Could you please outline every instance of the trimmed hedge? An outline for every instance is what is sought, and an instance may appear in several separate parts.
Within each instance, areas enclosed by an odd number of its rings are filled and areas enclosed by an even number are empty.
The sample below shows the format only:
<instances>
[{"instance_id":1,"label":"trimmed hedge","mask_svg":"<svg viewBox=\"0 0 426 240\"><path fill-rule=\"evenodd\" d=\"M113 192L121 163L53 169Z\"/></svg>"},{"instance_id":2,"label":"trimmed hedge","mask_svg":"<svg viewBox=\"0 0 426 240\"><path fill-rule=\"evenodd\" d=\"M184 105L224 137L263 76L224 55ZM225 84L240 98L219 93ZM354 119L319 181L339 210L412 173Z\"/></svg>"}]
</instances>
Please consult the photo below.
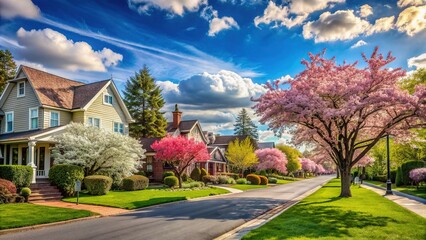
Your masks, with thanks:
<instances>
[{"instance_id":1,"label":"trimmed hedge","mask_svg":"<svg viewBox=\"0 0 426 240\"><path fill-rule=\"evenodd\" d=\"M269 177L268 180L268 182L272 184L276 184L278 182L277 178L271 177Z\"/></svg>"},{"instance_id":2,"label":"trimmed hedge","mask_svg":"<svg viewBox=\"0 0 426 240\"><path fill-rule=\"evenodd\" d=\"M425 162L423 161L408 161L410 162L406 162L401 165L401 171L400 173L402 174L401 177L403 185L407 185L411 184L411 180L409 177L409 172L414 169L419 168L425 167Z\"/></svg>"},{"instance_id":3,"label":"trimmed hedge","mask_svg":"<svg viewBox=\"0 0 426 240\"><path fill-rule=\"evenodd\" d=\"M164 172L163 173L163 179L169 176L175 176L174 172L172 171L166 171Z\"/></svg>"},{"instance_id":4,"label":"trimmed hedge","mask_svg":"<svg viewBox=\"0 0 426 240\"><path fill-rule=\"evenodd\" d=\"M261 170L258 175L263 176L267 176L267 174L265 170Z\"/></svg>"},{"instance_id":5,"label":"trimmed hedge","mask_svg":"<svg viewBox=\"0 0 426 240\"><path fill-rule=\"evenodd\" d=\"M216 184L218 183L218 178L216 176L212 175L206 175L205 177L204 175L202 179L205 184L209 183Z\"/></svg>"},{"instance_id":6,"label":"trimmed hedge","mask_svg":"<svg viewBox=\"0 0 426 240\"><path fill-rule=\"evenodd\" d=\"M396 177L395 182L396 186L401 186L403 185L402 176L402 172L401 167L398 167L396 171Z\"/></svg>"},{"instance_id":7,"label":"trimmed hedge","mask_svg":"<svg viewBox=\"0 0 426 240\"><path fill-rule=\"evenodd\" d=\"M240 178L236 180L236 183L239 184L247 184L247 179L243 178Z\"/></svg>"},{"instance_id":8,"label":"trimmed hedge","mask_svg":"<svg viewBox=\"0 0 426 240\"><path fill-rule=\"evenodd\" d=\"M205 170L207 169L201 168L201 172L200 176L201 180L204 176L208 176L210 174Z\"/></svg>"},{"instance_id":9,"label":"trimmed hedge","mask_svg":"<svg viewBox=\"0 0 426 240\"><path fill-rule=\"evenodd\" d=\"M387 175L376 175L378 176L373 176L372 180L382 182L387 182Z\"/></svg>"},{"instance_id":10,"label":"trimmed hedge","mask_svg":"<svg viewBox=\"0 0 426 240\"><path fill-rule=\"evenodd\" d=\"M15 194L17 193L17 189L14 183L8 180L4 179L0 179L0 187L2 187L6 189L7 189L7 191L11 194Z\"/></svg>"},{"instance_id":11,"label":"trimmed hedge","mask_svg":"<svg viewBox=\"0 0 426 240\"><path fill-rule=\"evenodd\" d=\"M233 178L235 180L239 179L239 174L235 173L221 173L221 175L223 175Z\"/></svg>"},{"instance_id":12,"label":"trimmed hedge","mask_svg":"<svg viewBox=\"0 0 426 240\"><path fill-rule=\"evenodd\" d=\"M139 175L132 175L134 176L130 176L123 179L122 184L122 189L126 191L129 191L142 190L147 188L149 184L149 180L147 177Z\"/></svg>"},{"instance_id":13,"label":"trimmed hedge","mask_svg":"<svg viewBox=\"0 0 426 240\"><path fill-rule=\"evenodd\" d=\"M253 185L260 185L261 181L260 177L258 175L252 174L248 174L246 177L247 181L248 181Z\"/></svg>"},{"instance_id":14,"label":"trimmed hedge","mask_svg":"<svg viewBox=\"0 0 426 240\"><path fill-rule=\"evenodd\" d=\"M78 180L82 181L84 178L84 171L82 167L74 165L58 164L49 169L49 179L52 184L56 185L65 196L73 196L75 193L75 182Z\"/></svg>"},{"instance_id":15,"label":"trimmed hedge","mask_svg":"<svg viewBox=\"0 0 426 240\"><path fill-rule=\"evenodd\" d=\"M192 179L196 181L200 181L201 179L201 170L197 167L193 169L190 175L191 179Z\"/></svg>"},{"instance_id":16,"label":"trimmed hedge","mask_svg":"<svg viewBox=\"0 0 426 240\"><path fill-rule=\"evenodd\" d=\"M191 178L187 175L189 174L183 173L181 176L181 178L183 182L186 182Z\"/></svg>"},{"instance_id":17,"label":"trimmed hedge","mask_svg":"<svg viewBox=\"0 0 426 240\"><path fill-rule=\"evenodd\" d=\"M163 179L164 184L170 187L171 188L177 186L178 186L179 182L178 178L174 176L168 176Z\"/></svg>"},{"instance_id":18,"label":"trimmed hedge","mask_svg":"<svg viewBox=\"0 0 426 240\"><path fill-rule=\"evenodd\" d=\"M17 188L29 187L31 183L33 175L33 169L31 166L15 165L0 165L0 178L8 180L12 182L16 185Z\"/></svg>"},{"instance_id":19,"label":"trimmed hedge","mask_svg":"<svg viewBox=\"0 0 426 240\"><path fill-rule=\"evenodd\" d=\"M91 175L93 176L88 176L84 178L84 183L90 195L106 195L109 191L111 188L113 180L110 177L101 175Z\"/></svg>"},{"instance_id":20,"label":"trimmed hedge","mask_svg":"<svg viewBox=\"0 0 426 240\"><path fill-rule=\"evenodd\" d=\"M229 177L225 176L218 176L217 179L219 184L227 184L228 182Z\"/></svg>"},{"instance_id":21,"label":"trimmed hedge","mask_svg":"<svg viewBox=\"0 0 426 240\"><path fill-rule=\"evenodd\" d=\"M262 176L259 176L260 180L260 185L268 185L268 178L264 176L260 175Z\"/></svg>"}]
</instances>

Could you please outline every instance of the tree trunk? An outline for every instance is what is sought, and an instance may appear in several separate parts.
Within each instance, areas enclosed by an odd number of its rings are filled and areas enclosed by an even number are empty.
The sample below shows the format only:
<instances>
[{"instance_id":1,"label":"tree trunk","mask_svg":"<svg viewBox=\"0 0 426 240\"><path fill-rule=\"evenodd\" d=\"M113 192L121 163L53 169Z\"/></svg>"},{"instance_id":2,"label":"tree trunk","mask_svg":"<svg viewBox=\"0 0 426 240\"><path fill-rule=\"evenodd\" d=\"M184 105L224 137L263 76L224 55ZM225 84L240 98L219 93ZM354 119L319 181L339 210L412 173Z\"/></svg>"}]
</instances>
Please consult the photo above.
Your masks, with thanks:
<instances>
[{"instance_id":1,"label":"tree trunk","mask_svg":"<svg viewBox=\"0 0 426 240\"><path fill-rule=\"evenodd\" d=\"M340 176L340 169L338 168L336 168L336 172L337 174L336 178L338 178L339 180Z\"/></svg>"},{"instance_id":2,"label":"tree trunk","mask_svg":"<svg viewBox=\"0 0 426 240\"><path fill-rule=\"evenodd\" d=\"M350 170L343 169L345 170L340 170L341 178L341 192L340 197L352 197L350 188L351 186L351 175Z\"/></svg>"},{"instance_id":3,"label":"tree trunk","mask_svg":"<svg viewBox=\"0 0 426 240\"><path fill-rule=\"evenodd\" d=\"M182 188L182 184L181 173L176 171L176 173L178 180L179 184L179 188Z\"/></svg>"}]
</instances>

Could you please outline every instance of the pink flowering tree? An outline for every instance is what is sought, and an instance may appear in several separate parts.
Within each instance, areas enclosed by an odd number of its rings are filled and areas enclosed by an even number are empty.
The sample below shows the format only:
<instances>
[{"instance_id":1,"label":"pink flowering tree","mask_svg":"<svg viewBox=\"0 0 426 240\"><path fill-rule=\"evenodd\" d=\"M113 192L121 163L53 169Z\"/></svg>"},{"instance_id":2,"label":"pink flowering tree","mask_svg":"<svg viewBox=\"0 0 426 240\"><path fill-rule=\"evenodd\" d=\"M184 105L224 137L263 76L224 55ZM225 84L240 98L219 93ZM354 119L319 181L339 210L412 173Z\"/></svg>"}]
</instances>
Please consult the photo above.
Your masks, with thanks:
<instances>
[{"instance_id":1,"label":"pink flowering tree","mask_svg":"<svg viewBox=\"0 0 426 240\"><path fill-rule=\"evenodd\" d=\"M259 149L255 151L255 153L258 157L259 163L255 166L258 171L263 170L269 170L274 169L284 174L288 172L286 167L287 163L288 162L286 157L283 152L275 148L266 148L264 149Z\"/></svg>"},{"instance_id":2,"label":"pink flowering tree","mask_svg":"<svg viewBox=\"0 0 426 240\"><path fill-rule=\"evenodd\" d=\"M426 181L426 168L418 168L410 171L409 174L410 179L412 179L415 185L418 186L419 184L420 183Z\"/></svg>"},{"instance_id":3,"label":"pink flowering tree","mask_svg":"<svg viewBox=\"0 0 426 240\"><path fill-rule=\"evenodd\" d=\"M302 170L306 173L314 173L316 169L317 164L313 161L307 158L299 158L299 162L300 161L302 166Z\"/></svg>"},{"instance_id":4,"label":"pink flowering tree","mask_svg":"<svg viewBox=\"0 0 426 240\"><path fill-rule=\"evenodd\" d=\"M399 139L403 136L408 136L408 129L425 126L426 108L426 86L419 84L412 94L400 88L398 82L406 73L400 68L384 68L395 59L390 53L386 56L379 54L377 47L369 58L363 55L366 67L357 67L357 63L350 64L346 63L338 65L334 58L328 59L324 58L324 52L316 55L309 54L310 59L302 61L306 68L292 80L288 81L289 86L284 87L277 81L272 84L266 84L269 90L258 99L254 99L257 103L254 107L257 114L261 116L260 122L277 131L293 130L293 140L295 144L314 143L326 151L337 167L341 176L341 197L350 197L350 175L352 167L364 157L367 153L380 139L388 134L397 135Z\"/></svg>"},{"instance_id":5,"label":"pink flowering tree","mask_svg":"<svg viewBox=\"0 0 426 240\"><path fill-rule=\"evenodd\" d=\"M318 174L325 174L327 172L324 167L320 164L316 164L316 166L315 173Z\"/></svg>"},{"instance_id":6,"label":"pink flowering tree","mask_svg":"<svg viewBox=\"0 0 426 240\"><path fill-rule=\"evenodd\" d=\"M192 139L180 136L176 137L168 136L158 141L157 141L151 145L151 148L156 151L155 159L160 160L172 166L175 173L178 178L179 182L179 187L182 188L182 183L181 176L187 168L189 166L194 162L210 160L210 156L208 152L205 144L201 142L196 142Z\"/></svg>"}]
</instances>

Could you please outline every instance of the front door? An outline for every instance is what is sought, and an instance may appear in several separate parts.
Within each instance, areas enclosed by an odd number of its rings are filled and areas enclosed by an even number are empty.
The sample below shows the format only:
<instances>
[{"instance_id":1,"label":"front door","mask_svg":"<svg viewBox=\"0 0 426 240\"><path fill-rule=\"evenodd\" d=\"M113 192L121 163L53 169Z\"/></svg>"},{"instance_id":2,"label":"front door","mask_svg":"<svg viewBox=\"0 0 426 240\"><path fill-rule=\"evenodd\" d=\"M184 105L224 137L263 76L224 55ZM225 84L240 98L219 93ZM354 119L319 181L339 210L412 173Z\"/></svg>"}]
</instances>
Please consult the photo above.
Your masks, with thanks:
<instances>
[{"instance_id":1,"label":"front door","mask_svg":"<svg viewBox=\"0 0 426 240\"><path fill-rule=\"evenodd\" d=\"M46 168L46 147L37 147L36 152L36 159L37 173L37 177L47 177Z\"/></svg>"}]
</instances>

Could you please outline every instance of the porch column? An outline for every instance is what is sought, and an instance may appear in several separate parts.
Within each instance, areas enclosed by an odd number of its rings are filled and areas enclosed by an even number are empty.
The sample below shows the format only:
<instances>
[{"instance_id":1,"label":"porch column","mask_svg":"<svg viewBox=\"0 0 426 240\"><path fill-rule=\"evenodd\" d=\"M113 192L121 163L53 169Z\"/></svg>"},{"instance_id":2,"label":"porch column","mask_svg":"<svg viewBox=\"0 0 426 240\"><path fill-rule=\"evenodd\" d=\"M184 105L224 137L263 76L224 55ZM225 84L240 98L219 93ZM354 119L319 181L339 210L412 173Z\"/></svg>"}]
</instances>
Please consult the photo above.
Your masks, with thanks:
<instances>
[{"instance_id":1,"label":"porch column","mask_svg":"<svg viewBox=\"0 0 426 240\"><path fill-rule=\"evenodd\" d=\"M31 140L28 142L29 154L28 159L28 163L27 165L32 167L33 169L32 183L36 183L36 175L37 167L35 163L35 150L36 142L35 140Z\"/></svg>"},{"instance_id":2,"label":"porch column","mask_svg":"<svg viewBox=\"0 0 426 240\"><path fill-rule=\"evenodd\" d=\"M209 174L209 170L208 161L206 161L205 165L205 169Z\"/></svg>"}]
</instances>

